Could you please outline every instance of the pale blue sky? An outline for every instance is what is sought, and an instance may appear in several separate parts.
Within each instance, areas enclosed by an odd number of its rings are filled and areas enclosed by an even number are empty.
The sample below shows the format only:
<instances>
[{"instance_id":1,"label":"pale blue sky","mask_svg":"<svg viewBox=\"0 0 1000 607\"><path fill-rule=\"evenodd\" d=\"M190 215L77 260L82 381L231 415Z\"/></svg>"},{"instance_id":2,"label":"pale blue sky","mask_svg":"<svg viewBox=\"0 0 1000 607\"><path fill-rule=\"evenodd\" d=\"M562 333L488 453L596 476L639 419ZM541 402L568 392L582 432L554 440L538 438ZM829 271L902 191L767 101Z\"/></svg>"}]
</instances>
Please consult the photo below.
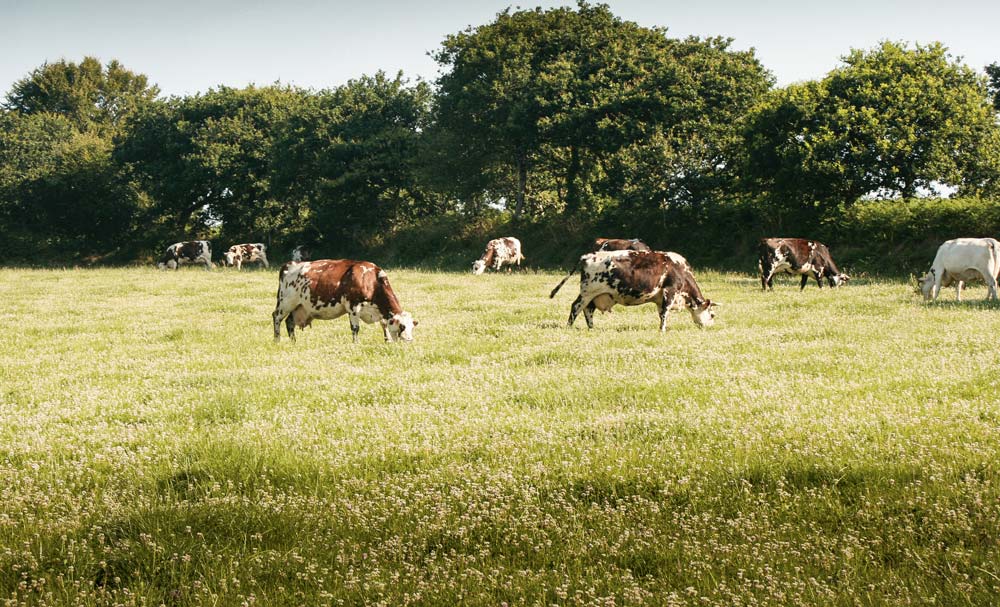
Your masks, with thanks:
<instances>
[{"instance_id":1,"label":"pale blue sky","mask_svg":"<svg viewBox=\"0 0 1000 607\"><path fill-rule=\"evenodd\" d=\"M491 0L444 0L433 2L378 0L325 1L183 0L148 2L141 0L0 0L0 91L4 96L13 82L44 62L64 58L77 61L90 54L106 62L115 57L130 69L144 73L167 94L191 94L219 84L234 86L280 82L315 88L329 87L380 69L434 80L438 67L428 55L450 33L488 22L511 3ZM736 1L621 0L608 2L614 14L646 26L665 26L674 37L723 35L734 38L736 49L755 48L762 63L774 73L780 85L823 77L851 47L870 48L883 39L923 42L941 41L977 71L1000 58L1000 1L996 0L891 0L816 2L805 0ZM526 7L576 4L544 1L520 3Z\"/></svg>"}]
</instances>

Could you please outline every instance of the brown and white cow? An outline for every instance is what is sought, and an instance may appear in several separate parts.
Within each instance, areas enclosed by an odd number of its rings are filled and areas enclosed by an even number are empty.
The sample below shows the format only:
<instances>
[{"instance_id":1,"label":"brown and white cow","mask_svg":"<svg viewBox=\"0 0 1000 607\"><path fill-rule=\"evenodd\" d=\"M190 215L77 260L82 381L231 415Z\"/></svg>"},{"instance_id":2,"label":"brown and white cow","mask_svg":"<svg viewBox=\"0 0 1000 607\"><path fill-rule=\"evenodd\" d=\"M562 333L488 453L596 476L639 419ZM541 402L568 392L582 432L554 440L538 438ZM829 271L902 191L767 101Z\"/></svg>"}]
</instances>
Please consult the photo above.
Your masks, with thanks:
<instances>
[{"instance_id":1,"label":"brown and white cow","mask_svg":"<svg viewBox=\"0 0 1000 607\"><path fill-rule=\"evenodd\" d=\"M256 261L261 263L266 269L269 265L266 254L266 246L262 243L245 243L232 246L223 254L225 265L230 266L234 266L240 271L243 263L248 263Z\"/></svg>"},{"instance_id":2,"label":"brown and white cow","mask_svg":"<svg viewBox=\"0 0 1000 607\"><path fill-rule=\"evenodd\" d=\"M498 272L503 265L508 265L508 269L513 265L519 266L524 257L522 254L521 243L516 237L504 237L491 240L487 243L486 249L482 257L474 262L472 269L474 275L482 275L488 267Z\"/></svg>"},{"instance_id":3,"label":"brown and white cow","mask_svg":"<svg viewBox=\"0 0 1000 607\"><path fill-rule=\"evenodd\" d=\"M849 280L849 276L840 272L832 258L826 245L817 241L798 238L765 238L760 240L759 249L759 265L762 290L773 289L773 278L776 273L801 274L800 290L804 289L810 276L814 277L818 285L822 288L821 279L826 278L831 288L841 285Z\"/></svg>"},{"instance_id":4,"label":"brown and white cow","mask_svg":"<svg viewBox=\"0 0 1000 607\"><path fill-rule=\"evenodd\" d=\"M348 314L353 340L357 341L361 321L368 323L380 322L386 341L412 341L414 327L418 324L408 312L403 311L389 283L386 273L375 264L365 261L343 260L318 260L314 261L284 263L280 271L276 308L272 315L275 341L280 341L280 323L284 318L289 339L295 340L295 327L308 327L314 319L333 319Z\"/></svg>"},{"instance_id":5,"label":"brown and white cow","mask_svg":"<svg viewBox=\"0 0 1000 607\"><path fill-rule=\"evenodd\" d=\"M983 280L988 288L987 300L998 299L998 275L1000 275L1000 242L992 238L959 238L944 242L938 249L929 272L918 280L918 286L922 292L925 300L936 300L942 288L955 284L957 299L960 302L963 283L973 280Z\"/></svg>"},{"instance_id":6,"label":"brown and white cow","mask_svg":"<svg viewBox=\"0 0 1000 607\"><path fill-rule=\"evenodd\" d=\"M571 307L567 326L571 326L582 309L588 328L593 328L593 311L597 309L608 313L616 303L629 306L655 302L659 309L660 331L665 331L669 310L686 306L697 326L708 327L714 323L716 304L703 296L686 260L676 253L656 251L626 251L586 253L580 259L574 271L579 267L581 279L580 292ZM566 278L551 292L550 297L554 297Z\"/></svg>"},{"instance_id":7,"label":"brown and white cow","mask_svg":"<svg viewBox=\"0 0 1000 607\"><path fill-rule=\"evenodd\" d=\"M204 263L207 271L214 267L211 257L211 250L210 243L204 240L179 242L169 246L156 264L159 270L170 269L177 270L183 263Z\"/></svg>"},{"instance_id":8,"label":"brown and white cow","mask_svg":"<svg viewBox=\"0 0 1000 607\"><path fill-rule=\"evenodd\" d=\"M644 251L648 251L652 250L649 246L639 239L622 239L596 238L590 252L625 250Z\"/></svg>"}]
</instances>

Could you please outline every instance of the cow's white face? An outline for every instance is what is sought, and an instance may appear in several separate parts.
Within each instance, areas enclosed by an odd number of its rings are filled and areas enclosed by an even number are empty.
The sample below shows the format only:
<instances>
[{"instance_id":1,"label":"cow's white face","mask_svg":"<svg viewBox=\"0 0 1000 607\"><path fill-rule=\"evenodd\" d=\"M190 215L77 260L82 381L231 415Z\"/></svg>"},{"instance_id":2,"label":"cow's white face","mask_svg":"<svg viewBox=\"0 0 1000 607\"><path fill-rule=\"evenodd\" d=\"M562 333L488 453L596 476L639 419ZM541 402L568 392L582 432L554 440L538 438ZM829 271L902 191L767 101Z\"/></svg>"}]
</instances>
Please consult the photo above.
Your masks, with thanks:
<instances>
[{"instance_id":1,"label":"cow's white face","mask_svg":"<svg viewBox=\"0 0 1000 607\"><path fill-rule=\"evenodd\" d=\"M474 275L480 275L484 273L486 269L486 263L481 259L474 262L472 267L472 271Z\"/></svg>"},{"instance_id":2,"label":"cow's white face","mask_svg":"<svg viewBox=\"0 0 1000 607\"><path fill-rule=\"evenodd\" d=\"M173 260L170 260L165 263L161 262L157 264L157 268L161 270L167 270L165 269L174 270L177 266L177 261Z\"/></svg>"},{"instance_id":3,"label":"cow's white face","mask_svg":"<svg viewBox=\"0 0 1000 607\"><path fill-rule=\"evenodd\" d=\"M932 291L935 280L933 273L928 272L927 274L918 280L918 287L923 296L924 300L930 300L932 297Z\"/></svg>"},{"instance_id":4,"label":"cow's white face","mask_svg":"<svg viewBox=\"0 0 1000 607\"><path fill-rule=\"evenodd\" d=\"M413 341L413 329L419 323L407 312L402 312L392 316L386 323L386 336L389 341Z\"/></svg>"},{"instance_id":5,"label":"cow's white face","mask_svg":"<svg viewBox=\"0 0 1000 607\"><path fill-rule=\"evenodd\" d=\"M711 327L714 323L715 314L714 307L716 304L707 299L701 306L693 306L689 308L693 319L696 324L701 327Z\"/></svg>"},{"instance_id":6,"label":"cow's white face","mask_svg":"<svg viewBox=\"0 0 1000 607\"><path fill-rule=\"evenodd\" d=\"M223 255L223 261L226 266L231 266L235 265L235 259L236 255L231 251L226 251Z\"/></svg>"},{"instance_id":7,"label":"cow's white face","mask_svg":"<svg viewBox=\"0 0 1000 607\"><path fill-rule=\"evenodd\" d=\"M845 283L850 279L849 275L843 274L837 274L832 277L833 282L832 286L835 287L839 286Z\"/></svg>"}]
</instances>

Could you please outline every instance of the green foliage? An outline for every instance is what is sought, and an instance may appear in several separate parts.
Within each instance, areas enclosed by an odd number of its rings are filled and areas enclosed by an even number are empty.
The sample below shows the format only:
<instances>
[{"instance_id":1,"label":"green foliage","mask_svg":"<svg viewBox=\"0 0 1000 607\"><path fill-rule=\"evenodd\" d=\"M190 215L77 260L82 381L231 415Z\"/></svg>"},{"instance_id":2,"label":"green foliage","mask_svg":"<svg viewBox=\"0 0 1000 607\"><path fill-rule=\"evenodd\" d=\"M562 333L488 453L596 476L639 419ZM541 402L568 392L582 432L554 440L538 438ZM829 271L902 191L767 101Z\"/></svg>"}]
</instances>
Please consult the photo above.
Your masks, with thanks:
<instances>
[{"instance_id":1,"label":"green foliage","mask_svg":"<svg viewBox=\"0 0 1000 607\"><path fill-rule=\"evenodd\" d=\"M988 79L987 85L990 93L992 96L994 109L1000 112L1000 63L995 63L988 65L985 69Z\"/></svg>"},{"instance_id":2,"label":"green foliage","mask_svg":"<svg viewBox=\"0 0 1000 607\"><path fill-rule=\"evenodd\" d=\"M3 108L25 114L57 114L65 117L80 131L95 131L102 136L112 136L118 132L128 117L155 99L159 92L158 87L149 84L146 76L128 70L114 59L103 67L97 58L87 57L79 64L64 60L44 64L14 84L7 97Z\"/></svg>"},{"instance_id":3,"label":"green foliage","mask_svg":"<svg viewBox=\"0 0 1000 607\"><path fill-rule=\"evenodd\" d=\"M872 51L855 50L843 58L845 65L831 72L821 81L791 86L775 93L757 109L747 128L745 180L752 191L769 199L777 216L814 203L819 211L866 195L907 198L948 185L969 196L995 191L1000 177L1000 131L982 79L968 68L953 61L940 43L910 48L902 44L886 42Z\"/></svg>"},{"instance_id":4,"label":"green foliage","mask_svg":"<svg viewBox=\"0 0 1000 607\"><path fill-rule=\"evenodd\" d=\"M299 202L309 211L309 227L304 237L332 251L350 251L376 235L440 209L440 198L419 184L414 166L421 131L428 126L431 90L425 83L409 84L400 73L392 79L381 73L355 80L335 89L310 95L300 110L281 124L272 155L276 197L289 202Z\"/></svg>"},{"instance_id":5,"label":"green foliage","mask_svg":"<svg viewBox=\"0 0 1000 607\"><path fill-rule=\"evenodd\" d=\"M614 16L608 6L579 3L576 9L505 11L492 23L448 37L435 58L447 69L438 82L437 125L455 160L441 165L441 171L459 174L457 195L486 191L494 194L487 202L506 203L515 213L544 214L543 200L569 215L594 216L605 206L627 197L632 203L659 206L695 199L700 203L717 191L719 169L728 166L740 116L770 87L770 76L749 52L730 53L726 39L669 39L663 29L642 27Z\"/></svg>"}]
</instances>

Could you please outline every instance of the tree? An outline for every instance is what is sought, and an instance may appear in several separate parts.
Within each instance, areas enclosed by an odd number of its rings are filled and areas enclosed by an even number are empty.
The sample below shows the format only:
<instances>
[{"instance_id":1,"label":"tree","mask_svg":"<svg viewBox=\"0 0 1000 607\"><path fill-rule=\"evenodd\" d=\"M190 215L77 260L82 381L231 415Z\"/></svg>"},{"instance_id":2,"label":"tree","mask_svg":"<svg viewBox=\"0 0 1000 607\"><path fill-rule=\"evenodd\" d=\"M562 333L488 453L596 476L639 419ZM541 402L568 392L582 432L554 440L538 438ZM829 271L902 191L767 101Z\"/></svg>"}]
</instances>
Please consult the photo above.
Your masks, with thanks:
<instances>
[{"instance_id":1,"label":"tree","mask_svg":"<svg viewBox=\"0 0 1000 607\"><path fill-rule=\"evenodd\" d=\"M381 72L349 82L338 88L311 95L303 107L283 124L275 148L273 181L277 197L291 204L303 204L307 210L313 230L312 239L325 241L327 250L345 250L369 237L389 231L410 220L439 210L440 199L430 194L417 180L414 164L422 132L427 128L432 94L429 86L419 81L411 86L401 73L392 79Z\"/></svg>"},{"instance_id":2,"label":"tree","mask_svg":"<svg viewBox=\"0 0 1000 607\"><path fill-rule=\"evenodd\" d=\"M203 236L214 226L231 239L263 239L288 227L290 209L273 197L270 184L274 139L279 127L303 102L307 94L294 88L278 86L260 87L249 86L243 89L221 87L193 97L175 98L149 105L132 120L116 151L118 161L130 168L154 200L150 215L161 223L157 239Z\"/></svg>"},{"instance_id":3,"label":"tree","mask_svg":"<svg viewBox=\"0 0 1000 607\"><path fill-rule=\"evenodd\" d=\"M128 70L114 59L103 67L97 58L87 57L79 64L64 60L44 64L14 84L6 99L5 108L23 114L51 113L66 116L79 131L95 130L101 136L115 135L128 116L156 98L159 93L158 87L149 84L146 76Z\"/></svg>"},{"instance_id":4,"label":"tree","mask_svg":"<svg viewBox=\"0 0 1000 607\"><path fill-rule=\"evenodd\" d=\"M900 43L885 42L871 51L855 50L843 58L845 65L831 72L821 82L794 85L777 92L756 110L746 130L747 154L744 176L751 190L786 208L816 203L818 210L852 202L865 195L913 197L924 191L933 192L941 185L959 188L963 194L977 194L995 187L1000 152L997 126L983 80L968 68L953 61L940 43L910 48Z\"/></svg>"},{"instance_id":5,"label":"tree","mask_svg":"<svg viewBox=\"0 0 1000 607\"><path fill-rule=\"evenodd\" d=\"M447 70L440 78L436 114L439 128L452 134L443 140L454 146L455 162L442 165L442 171L479 175L463 183L482 186L513 202L515 216L531 209L526 196L533 183L536 199L542 197L539 185L551 183L567 215L598 212L602 199L614 205L621 195L622 178L645 144L670 141L674 155L698 154L685 164L688 177L695 166L724 166L724 160L706 157L727 151L737 132L735 121L771 84L770 76L750 53L729 53L729 40L670 39L663 28L645 28L614 16L606 5L592 5L581 1L575 10L567 8L499 13L495 22L448 37L435 57ZM701 141L691 147L684 143L695 132ZM481 184L485 176L495 177L493 182Z\"/></svg>"}]
</instances>

